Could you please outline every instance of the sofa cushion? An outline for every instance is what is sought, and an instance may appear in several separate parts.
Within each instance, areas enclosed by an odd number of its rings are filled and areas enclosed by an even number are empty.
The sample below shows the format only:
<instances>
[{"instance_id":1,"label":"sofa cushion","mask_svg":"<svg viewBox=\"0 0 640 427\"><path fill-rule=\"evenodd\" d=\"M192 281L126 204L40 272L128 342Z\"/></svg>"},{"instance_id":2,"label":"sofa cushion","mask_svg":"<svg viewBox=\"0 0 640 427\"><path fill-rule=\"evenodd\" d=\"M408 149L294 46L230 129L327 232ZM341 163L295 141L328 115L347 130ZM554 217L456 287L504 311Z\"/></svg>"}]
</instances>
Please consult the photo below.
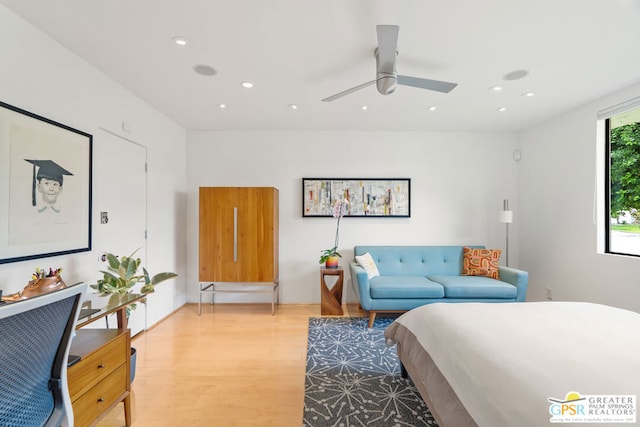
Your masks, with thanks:
<instances>
[{"instance_id":1,"label":"sofa cushion","mask_svg":"<svg viewBox=\"0 0 640 427\"><path fill-rule=\"evenodd\" d=\"M456 276L435 275L427 277L432 281L441 284L444 288L444 294L446 298L460 298L462 299L475 298L514 299L517 295L517 289L514 285L491 278L479 276Z\"/></svg>"},{"instance_id":2,"label":"sofa cushion","mask_svg":"<svg viewBox=\"0 0 640 427\"><path fill-rule=\"evenodd\" d=\"M427 276L431 274L454 275L459 275L462 268L463 246L379 246L367 245L367 246L354 246L354 256L369 253L375 262L381 276L389 275L398 276Z\"/></svg>"},{"instance_id":3,"label":"sofa cushion","mask_svg":"<svg viewBox=\"0 0 640 427\"><path fill-rule=\"evenodd\" d=\"M463 261L461 275L466 276L483 276L495 279L499 279L499 262L501 250L487 249L464 247L463 250Z\"/></svg>"},{"instance_id":4,"label":"sofa cushion","mask_svg":"<svg viewBox=\"0 0 640 427\"><path fill-rule=\"evenodd\" d=\"M370 288L371 298L377 299L381 298L396 299L419 298L440 298L444 297L444 289L442 285L434 282L422 276L379 276L369 280Z\"/></svg>"},{"instance_id":5,"label":"sofa cushion","mask_svg":"<svg viewBox=\"0 0 640 427\"><path fill-rule=\"evenodd\" d=\"M356 255L355 258L356 261L367 273L368 278L370 279L374 277L381 276L378 270L375 262L369 253L366 253L362 255Z\"/></svg>"}]
</instances>

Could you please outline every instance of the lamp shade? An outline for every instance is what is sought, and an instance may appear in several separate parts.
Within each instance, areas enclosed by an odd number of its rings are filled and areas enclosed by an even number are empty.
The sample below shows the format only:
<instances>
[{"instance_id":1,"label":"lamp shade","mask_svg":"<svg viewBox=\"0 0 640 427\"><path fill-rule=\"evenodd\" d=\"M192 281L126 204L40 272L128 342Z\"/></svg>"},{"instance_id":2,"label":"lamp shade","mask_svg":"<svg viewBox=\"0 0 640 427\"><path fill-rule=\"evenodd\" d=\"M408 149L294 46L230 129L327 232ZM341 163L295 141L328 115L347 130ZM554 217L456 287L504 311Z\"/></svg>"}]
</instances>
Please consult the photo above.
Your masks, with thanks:
<instances>
[{"instance_id":1,"label":"lamp shade","mask_svg":"<svg viewBox=\"0 0 640 427\"><path fill-rule=\"evenodd\" d=\"M501 211L499 211L499 222L502 223L512 223L513 221L513 211L505 210Z\"/></svg>"}]
</instances>

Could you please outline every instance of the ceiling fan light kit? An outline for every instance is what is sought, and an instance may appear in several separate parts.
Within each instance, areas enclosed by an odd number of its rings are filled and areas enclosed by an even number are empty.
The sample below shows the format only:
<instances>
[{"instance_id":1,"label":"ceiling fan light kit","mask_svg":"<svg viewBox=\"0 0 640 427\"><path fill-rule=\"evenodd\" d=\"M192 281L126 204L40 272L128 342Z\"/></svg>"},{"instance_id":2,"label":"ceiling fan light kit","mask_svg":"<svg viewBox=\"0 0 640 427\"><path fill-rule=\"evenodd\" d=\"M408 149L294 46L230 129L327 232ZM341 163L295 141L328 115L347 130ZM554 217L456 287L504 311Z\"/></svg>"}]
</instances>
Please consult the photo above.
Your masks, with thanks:
<instances>
[{"instance_id":1,"label":"ceiling fan light kit","mask_svg":"<svg viewBox=\"0 0 640 427\"><path fill-rule=\"evenodd\" d=\"M374 51L374 55L376 59L376 79L359 85L323 99L324 102L329 102L347 95L372 85L376 84L378 92L383 95L388 95L394 92L398 84L445 93L451 92L457 85L457 83L400 75L396 73L396 65L398 53L397 43L399 28L397 25L376 25L377 32L378 46Z\"/></svg>"}]
</instances>

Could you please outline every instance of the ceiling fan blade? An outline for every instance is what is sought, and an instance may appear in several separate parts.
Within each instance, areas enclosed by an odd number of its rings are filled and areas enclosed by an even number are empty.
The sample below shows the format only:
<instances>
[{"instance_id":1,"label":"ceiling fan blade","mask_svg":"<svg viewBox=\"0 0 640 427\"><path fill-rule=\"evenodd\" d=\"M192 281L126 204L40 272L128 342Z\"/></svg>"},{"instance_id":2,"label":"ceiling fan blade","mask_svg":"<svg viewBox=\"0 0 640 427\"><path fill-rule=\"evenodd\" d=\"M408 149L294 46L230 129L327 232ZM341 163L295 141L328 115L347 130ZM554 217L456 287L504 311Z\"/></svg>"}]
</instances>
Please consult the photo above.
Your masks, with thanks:
<instances>
[{"instance_id":1,"label":"ceiling fan blade","mask_svg":"<svg viewBox=\"0 0 640 427\"><path fill-rule=\"evenodd\" d=\"M395 71L395 66L397 55L397 46L399 27L396 25L376 25L378 44L378 71L382 71L392 73Z\"/></svg>"},{"instance_id":2,"label":"ceiling fan blade","mask_svg":"<svg viewBox=\"0 0 640 427\"><path fill-rule=\"evenodd\" d=\"M357 86L351 88L331 96L321 100L324 102L330 102L334 100L342 97L357 91L372 85L376 83L376 79L371 81L367 82Z\"/></svg>"},{"instance_id":3,"label":"ceiling fan blade","mask_svg":"<svg viewBox=\"0 0 640 427\"><path fill-rule=\"evenodd\" d=\"M401 75L397 75L397 84L430 90L439 92L448 93L456 87L457 83L448 82L414 77Z\"/></svg>"}]
</instances>

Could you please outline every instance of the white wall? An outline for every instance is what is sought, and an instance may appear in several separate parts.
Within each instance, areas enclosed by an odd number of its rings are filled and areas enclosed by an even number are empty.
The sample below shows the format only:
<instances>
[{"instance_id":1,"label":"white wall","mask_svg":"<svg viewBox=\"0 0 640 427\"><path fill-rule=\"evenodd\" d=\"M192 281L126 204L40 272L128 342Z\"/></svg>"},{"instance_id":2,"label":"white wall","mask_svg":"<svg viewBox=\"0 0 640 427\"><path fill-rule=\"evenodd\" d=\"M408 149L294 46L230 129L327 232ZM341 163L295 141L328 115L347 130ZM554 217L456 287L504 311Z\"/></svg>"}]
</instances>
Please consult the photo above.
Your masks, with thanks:
<instances>
[{"instance_id":1,"label":"white wall","mask_svg":"<svg viewBox=\"0 0 640 427\"><path fill-rule=\"evenodd\" d=\"M498 212L502 207L502 200L507 197L515 214L515 222L510 230L511 246L510 265L518 266L517 242L518 232L517 162L511 157L516 145L516 135L508 133L364 132L323 132L231 131L227 132L189 132L187 149L188 225L187 263L188 301L198 301L198 187L203 186L273 186L280 190L280 269L281 299L283 303L320 303L319 262L320 250L332 246L337 222L334 218L302 218L302 177L384 178L411 177L411 218L344 218L340 227L341 266L346 267L353 256L353 246L359 244L480 244L496 248L504 248L504 225L498 223ZM346 301L354 301L348 272L346 273ZM269 296L252 295L252 301L269 301ZM237 296L224 299L219 300L243 300Z\"/></svg>"},{"instance_id":2,"label":"white wall","mask_svg":"<svg viewBox=\"0 0 640 427\"><path fill-rule=\"evenodd\" d=\"M597 232L594 220L594 200L596 180L596 115L598 111L636 97L640 96L640 85L636 85L602 98L521 133L519 137L522 154L519 174L520 221L520 266L530 273L528 300L545 300L545 288L551 287L554 300L569 300L598 302L640 311L640 282L637 277L640 270L640 258L597 254Z\"/></svg>"},{"instance_id":3,"label":"white wall","mask_svg":"<svg viewBox=\"0 0 640 427\"><path fill-rule=\"evenodd\" d=\"M186 302L185 240L186 214L186 132L174 122L156 111L50 38L5 8L0 5L0 56L3 60L0 69L0 100L39 115L94 135L94 144L101 144L102 128L111 130L148 147L148 165L147 217L148 235L147 265L151 272L174 271L180 274L179 279L159 285L157 294L151 297L154 309L148 314L151 325ZM80 281L93 282L99 277L98 270L104 267L98 263L98 250L105 250L100 241L93 241L94 251L65 256L6 264L0 264L0 288L9 293L22 289L36 266L63 268L63 277L68 284ZM126 173L115 166L108 174L94 175L94 182L109 180L109 173ZM129 133L122 132L122 124L126 120L134 129ZM97 210L93 215L93 228L100 227ZM99 202L101 194L94 194L94 203Z\"/></svg>"}]
</instances>

